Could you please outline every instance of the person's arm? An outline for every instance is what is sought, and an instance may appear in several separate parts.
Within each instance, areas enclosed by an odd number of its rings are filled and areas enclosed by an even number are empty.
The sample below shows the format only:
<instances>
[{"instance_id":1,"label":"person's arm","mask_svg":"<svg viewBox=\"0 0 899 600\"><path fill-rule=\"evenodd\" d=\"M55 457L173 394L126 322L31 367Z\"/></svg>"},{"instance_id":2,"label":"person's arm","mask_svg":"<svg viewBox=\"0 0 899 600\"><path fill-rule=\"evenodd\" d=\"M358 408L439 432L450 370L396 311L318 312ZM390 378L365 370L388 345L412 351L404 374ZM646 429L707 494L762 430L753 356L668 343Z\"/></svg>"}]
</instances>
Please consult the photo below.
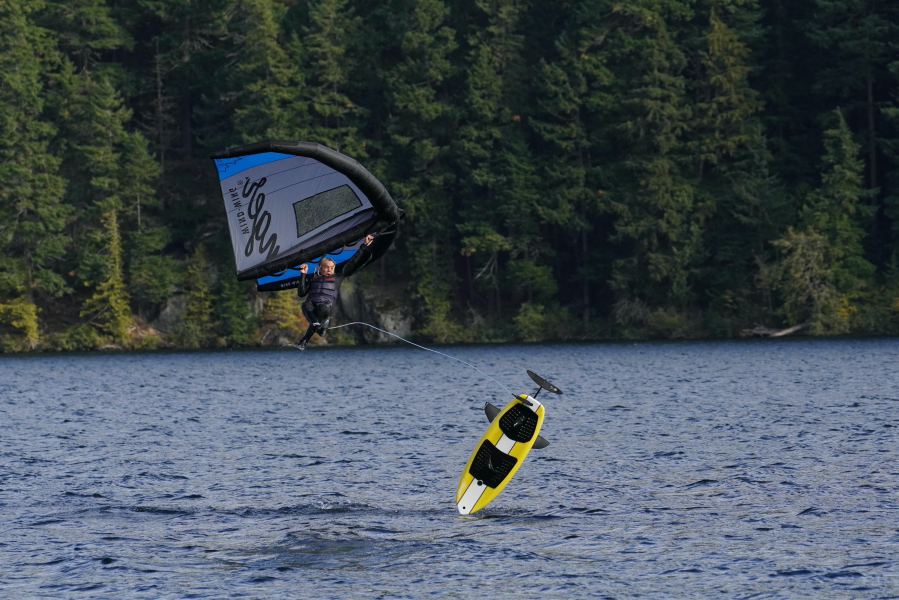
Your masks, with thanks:
<instances>
[{"instance_id":1,"label":"person's arm","mask_svg":"<svg viewBox=\"0 0 899 600\"><path fill-rule=\"evenodd\" d=\"M355 254L347 261L338 267L337 272L341 277L346 277L351 275L371 261L371 245L376 236L368 234Z\"/></svg>"},{"instance_id":2,"label":"person's arm","mask_svg":"<svg viewBox=\"0 0 899 600\"><path fill-rule=\"evenodd\" d=\"M308 264L303 263L300 267L300 272L303 273L299 283L298 290L298 296L302 297L307 295L309 290Z\"/></svg>"},{"instance_id":3,"label":"person's arm","mask_svg":"<svg viewBox=\"0 0 899 600\"><path fill-rule=\"evenodd\" d=\"M397 230L395 226L394 228L380 233L376 235L368 235L356 255L344 264L340 275L345 277L350 275L377 259L388 250L397 234Z\"/></svg>"}]
</instances>

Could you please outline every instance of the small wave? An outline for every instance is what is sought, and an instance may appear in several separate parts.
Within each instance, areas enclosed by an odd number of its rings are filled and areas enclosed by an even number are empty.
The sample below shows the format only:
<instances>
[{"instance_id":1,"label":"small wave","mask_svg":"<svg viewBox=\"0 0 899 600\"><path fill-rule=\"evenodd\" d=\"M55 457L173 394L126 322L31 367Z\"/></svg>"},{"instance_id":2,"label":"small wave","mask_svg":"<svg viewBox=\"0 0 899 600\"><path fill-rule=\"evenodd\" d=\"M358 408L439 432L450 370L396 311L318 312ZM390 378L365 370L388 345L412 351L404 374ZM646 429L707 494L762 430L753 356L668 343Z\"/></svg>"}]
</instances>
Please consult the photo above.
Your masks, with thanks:
<instances>
[{"instance_id":1,"label":"small wave","mask_svg":"<svg viewBox=\"0 0 899 600\"><path fill-rule=\"evenodd\" d=\"M850 564L843 567L844 570L847 569L863 567L874 567L885 566L891 563L884 561L877 561L875 562L854 564Z\"/></svg>"},{"instance_id":2,"label":"small wave","mask_svg":"<svg viewBox=\"0 0 899 600\"><path fill-rule=\"evenodd\" d=\"M826 573L822 576L828 579L845 578L849 577L850 578L862 577L864 574L854 571L847 571L838 571L834 572Z\"/></svg>"},{"instance_id":3,"label":"small wave","mask_svg":"<svg viewBox=\"0 0 899 600\"><path fill-rule=\"evenodd\" d=\"M668 452L656 452L653 454L653 458L664 458L677 456L681 456L685 454L683 451L670 451Z\"/></svg>"},{"instance_id":4,"label":"small wave","mask_svg":"<svg viewBox=\"0 0 899 600\"><path fill-rule=\"evenodd\" d=\"M776 573L772 574L771 577L790 577L812 575L817 572L807 569L796 569L794 570L788 570L776 571Z\"/></svg>"},{"instance_id":5,"label":"small wave","mask_svg":"<svg viewBox=\"0 0 899 600\"><path fill-rule=\"evenodd\" d=\"M829 513L825 510L815 507L810 507L800 512L797 516L809 515L818 516L823 516Z\"/></svg>"},{"instance_id":6,"label":"small wave","mask_svg":"<svg viewBox=\"0 0 899 600\"><path fill-rule=\"evenodd\" d=\"M106 496L99 493L80 493L76 492L66 491L63 495L67 497L93 498L102 498L106 499Z\"/></svg>"},{"instance_id":7,"label":"small wave","mask_svg":"<svg viewBox=\"0 0 899 600\"><path fill-rule=\"evenodd\" d=\"M689 489L691 488L704 487L719 483L718 480L710 479L703 479L696 481L685 486L685 487Z\"/></svg>"}]
</instances>

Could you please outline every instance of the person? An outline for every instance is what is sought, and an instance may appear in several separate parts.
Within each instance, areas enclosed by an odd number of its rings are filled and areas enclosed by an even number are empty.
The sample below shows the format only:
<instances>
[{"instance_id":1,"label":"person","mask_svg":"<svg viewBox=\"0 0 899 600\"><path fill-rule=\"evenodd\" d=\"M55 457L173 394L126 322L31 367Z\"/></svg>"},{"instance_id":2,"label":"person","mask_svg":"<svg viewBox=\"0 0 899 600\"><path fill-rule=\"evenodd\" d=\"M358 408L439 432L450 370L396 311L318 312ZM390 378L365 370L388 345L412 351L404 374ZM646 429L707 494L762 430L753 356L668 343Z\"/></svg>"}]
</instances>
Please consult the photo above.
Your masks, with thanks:
<instances>
[{"instance_id":1,"label":"person","mask_svg":"<svg viewBox=\"0 0 899 600\"><path fill-rule=\"evenodd\" d=\"M299 349L304 350L312 335L317 333L323 338L326 332L338 298L339 290L342 280L370 262L374 258L372 246L377 236L369 234L365 237L357 253L349 260L338 267L331 258L323 258L320 262L316 273L309 278L308 271L308 264L305 263L299 267L302 274L298 289L299 297L308 296L301 308L309 324L304 335L297 345Z\"/></svg>"}]
</instances>

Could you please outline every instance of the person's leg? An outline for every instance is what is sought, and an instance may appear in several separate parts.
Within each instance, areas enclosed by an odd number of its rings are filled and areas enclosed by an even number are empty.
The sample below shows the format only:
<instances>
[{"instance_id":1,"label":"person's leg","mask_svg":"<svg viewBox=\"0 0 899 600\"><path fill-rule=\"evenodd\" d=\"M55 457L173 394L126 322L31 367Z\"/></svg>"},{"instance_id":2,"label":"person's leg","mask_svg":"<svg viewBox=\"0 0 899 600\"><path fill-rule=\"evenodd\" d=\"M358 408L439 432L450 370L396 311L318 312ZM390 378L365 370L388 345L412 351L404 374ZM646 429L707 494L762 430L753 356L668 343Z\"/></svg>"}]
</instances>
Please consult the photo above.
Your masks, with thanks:
<instances>
[{"instance_id":1,"label":"person's leg","mask_svg":"<svg viewBox=\"0 0 899 600\"><path fill-rule=\"evenodd\" d=\"M314 322L317 327L318 321L315 312L315 307L311 301L307 300L301 305L302 312L304 316L311 326Z\"/></svg>"},{"instance_id":2,"label":"person's leg","mask_svg":"<svg viewBox=\"0 0 899 600\"><path fill-rule=\"evenodd\" d=\"M305 348L306 344L312 336L317 330L320 325L317 320L314 307L311 302L307 301L302 304L302 311L309 324L308 328L299 342L298 345L301 349Z\"/></svg>"},{"instance_id":3,"label":"person's leg","mask_svg":"<svg viewBox=\"0 0 899 600\"><path fill-rule=\"evenodd\" d=\"M324 336L330 321L330 317L332 308L332 304L315 304L315 312L319 325L318 332L320 336Z\"/></svg>"}]
</instances>

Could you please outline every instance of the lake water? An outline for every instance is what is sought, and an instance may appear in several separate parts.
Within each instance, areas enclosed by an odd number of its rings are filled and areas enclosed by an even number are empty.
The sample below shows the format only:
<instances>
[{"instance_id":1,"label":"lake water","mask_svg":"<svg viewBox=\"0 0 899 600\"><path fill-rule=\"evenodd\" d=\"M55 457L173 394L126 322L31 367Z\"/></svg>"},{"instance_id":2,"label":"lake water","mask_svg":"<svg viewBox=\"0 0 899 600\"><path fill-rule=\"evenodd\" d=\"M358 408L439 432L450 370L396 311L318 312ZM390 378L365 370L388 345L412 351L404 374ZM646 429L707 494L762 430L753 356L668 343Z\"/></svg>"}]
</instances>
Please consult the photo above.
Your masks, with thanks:
<instances>
[{"instance_id":1,"label":"lake water","mask_svg":"<svg viewBox=\"0 0 899 600\"><path fill-rule=\"evenodd\" d=\"M218 598L378 598L763 597L868 598L899 597L899 340L767 340L745 342L446 347L439 350L476 365L500 383L449 359L410 347L159 354L0 357L0 598ZM474 516L458 516L453 500L460 472L487 425L483 403L506 404L512 391L533 393L528 367L562 388L563 396L540 395L548 410L542 433L551 446L531 453L518 475L491 506Z\"/></svg>"}]
</instances>

